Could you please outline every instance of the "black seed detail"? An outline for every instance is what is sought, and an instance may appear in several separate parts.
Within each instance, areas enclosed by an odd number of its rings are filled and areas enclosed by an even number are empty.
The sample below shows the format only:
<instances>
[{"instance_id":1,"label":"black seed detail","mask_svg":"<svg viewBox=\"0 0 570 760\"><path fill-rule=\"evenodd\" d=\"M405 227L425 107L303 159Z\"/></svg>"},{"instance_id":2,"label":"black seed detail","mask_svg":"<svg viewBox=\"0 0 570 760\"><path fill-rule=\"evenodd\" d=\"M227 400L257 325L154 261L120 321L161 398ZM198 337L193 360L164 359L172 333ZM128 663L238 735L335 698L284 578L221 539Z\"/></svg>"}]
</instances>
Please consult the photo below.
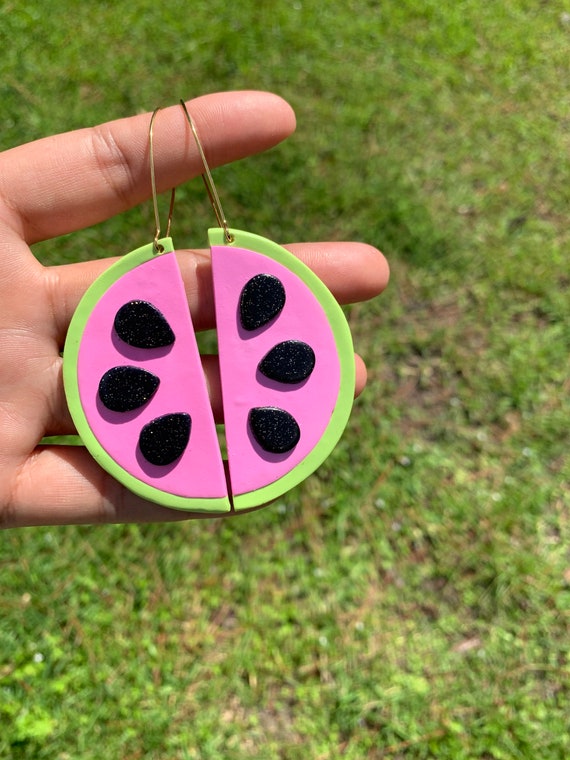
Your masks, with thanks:
<instances>
[{"instance_id":1,"label":"black seed detail","mask_svg":"<svg viewBox=\"0 0 570 760\"><path fill-rule=\"evenodd\" d=\"M259 371L268 378L285 384L295 384L307 379L313 371L315 364L315 355L313 349L306 343L296 340L288 340L275 345L260 362L258 366Z\"/></svg>"},{"instance_id":2,"label":"black seed detail","mask_svg":"<svg viewBox=\"0 0 570 760\"><path fill-rule=\"evenodd\" d=\"M240 298L239 309L241 324L245 330L251 331L263 326L269 322L282 311L286 299L284 286L278 278L269 274L258 274L249 280L242 290Z\"/></svg>"},{"instance_id":3,"label":"black seed detail","mask_svg":"<svg viewBox=\"0 0 570 760\"><path fill-rule=\"evenodd\" d=\"M115 317L114 326L117 335L128 345L139 348L153 348L164 347L174 344L175 336L170 326L162 313L148 301L134 300L123 305L118 311Z\"/></svg>"},{"instance_id":4,"label":"black seed detail","mask_svg":"<svg viewBox=\"0 0 570 760\"><path fill-rule=\"evenodd\" d=\"M250 410L248 419L251 431L257 442L265 451L278 454L288 452L294 448L300 439L300 430L298 424L291 414L284 410L276 407L257 407Z\"/></svg>"},{"instance_id":5,"label":"black seed detail","mask_svg":"<svg viewBox=\"0 0 570 760\"><path fill-rule=\"evenodd\" d=\"M160 383L159 378L151 372L132 366L117 366L107 371L102 377L99 383L98 394L103 405L109 410L117 412L125 412L137 409L145 404L155 393Z\"/></svg>"},{"instance_id":6,"label":"black seed detail","mask_svg":"<svg viewBox=\"0 0 570 760\"><path fill-rule=\"evenodd\" d=\"M191 430L191 416L186 413L175 413L161 416L154 419L142 428L139 438L139 445L141 453L148 462L154 465L161 466L169 465L181 456L188 444Z\"/></svg>"}]
</instances>

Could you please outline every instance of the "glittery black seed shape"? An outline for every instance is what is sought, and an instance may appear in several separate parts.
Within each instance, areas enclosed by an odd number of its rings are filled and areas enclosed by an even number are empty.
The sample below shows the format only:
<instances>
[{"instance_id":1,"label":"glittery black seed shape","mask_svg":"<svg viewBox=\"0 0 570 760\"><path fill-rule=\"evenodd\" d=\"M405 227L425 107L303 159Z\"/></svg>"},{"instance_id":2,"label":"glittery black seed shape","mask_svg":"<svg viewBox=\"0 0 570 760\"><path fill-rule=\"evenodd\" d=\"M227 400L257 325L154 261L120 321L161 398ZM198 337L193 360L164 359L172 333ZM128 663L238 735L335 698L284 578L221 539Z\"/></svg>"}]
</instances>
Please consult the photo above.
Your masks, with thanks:
<instances>
[{"instance_id":1,"label":"glittery black seed shape","mask_svg":"<svg viewBox=\"0 0 570 760\"><path fill-rule=\"evenodd\" d=\"M269 274L258 274L249 280L242 290L240 298L239 309L241 324L245 330L252 331L265 325L280 313L284 306L286 298L284 286L278 278Z\"/></svg>"},{"instance_id":2,"label":"glittery black seed shape","mask_svg":"<svg viewBox=\"0 0 570 760\"><path fill-rule=\"evenodd\" d=\"M117 412L123 412L132 411L144 405L155 393L160 383L159 378L151 372L132 366L117 366L107 371L102 377L99 383L98 394L101 402L107 409Z\"/></svg>"},{"instance_id":3,"label":"glittery black seed shape","mask_svg":"<svg viewBox=\"0 0 570 760\"><path fill-rule=\"evenodd\" d=\"M161 466L169 465L181 456L188 445L191 429L191 416L186 413L175 413L161 416L154 419L142 428L139 438L139 445L141 453L150 464Z\"/></svg>"},{"instance_id":4,"label":"glittery black seed shape","mask_svg":"<svg viewBox=\"0 0 570 760\"><path fill-rule=\"evenodd\" d=\"M133 300L123 305L118 311L115 317L114 326L116 333L124 342L133 347L142 348L153 348L164 347L174 344L175 336L170 326L164 316L157 308L147 301Z\"/></svg>"},{"instance_id":5,"label":"glittery black seed shape","mask_svg":"<svg viewBox=\"0 0 570 760\"><path fill-rule=\"evenodd\" d=\"M307 379L313 371L315 364L315 355L313 349L306 343L296 340L288 340L275 345L260 362L258 366L259 371L268 378L282 383L293 384L301 382Z\"/></svg>"},{"instance_id":6,"label":"glittery black seed shape","mask_svg":"<svg viewBox=\"0 0 570 760\"><path fill-rule=\"evenodd\" d=\"M267 452L279 454L288 452L294 448L300 439L300 430L298 424L291 414L284 410L276 407L258 407L250 409L248 421L251 431L258 444Z\"/></svg>"}]
</instances>

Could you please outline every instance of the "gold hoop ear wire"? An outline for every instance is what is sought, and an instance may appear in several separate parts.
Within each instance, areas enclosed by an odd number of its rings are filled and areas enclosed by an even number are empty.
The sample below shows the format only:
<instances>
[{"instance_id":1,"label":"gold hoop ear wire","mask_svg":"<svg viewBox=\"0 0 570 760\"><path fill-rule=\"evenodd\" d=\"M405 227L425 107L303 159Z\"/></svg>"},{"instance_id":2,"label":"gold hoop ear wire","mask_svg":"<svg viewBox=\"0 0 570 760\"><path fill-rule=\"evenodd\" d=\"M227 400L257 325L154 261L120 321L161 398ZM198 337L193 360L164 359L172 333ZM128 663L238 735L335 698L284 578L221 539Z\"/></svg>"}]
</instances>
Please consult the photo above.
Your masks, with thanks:
<instances>
[{"instance_id":1,"label":"gold hoop ear wire","mask_svg":"<svg viewBox=\"0 0 570 760\"><path fill-rule=\"evenodd\" d=\"M193 120L189 113L184 100L180 99L180 105L181 105L194 137L200 156L203 165L204 171L201 175L218 224L223 230L226 243L230 244L234 242L234 238L229 229L210 169L205 154L203 147Z\"/></svg>"},{"instance_id":2,"label":"gold hoop ear wire","mask_svg":"<svg viewBox=\"0 0 570 760\"><path fill-rule=\"evenodd\" d=\"M155 176L154 155L154 124L156 116L160 108L158 108L153 111L150 122L149 129L149 156L152 196L155 221L154 248L157 253L161 253L164 249L159 243L160 231L161 233L158 204L158 199ZM167 222L166 237L170 237L170 233L174 206L176 189L174 187L171 192L171 196Z\"/></svg>"}]
</instances>

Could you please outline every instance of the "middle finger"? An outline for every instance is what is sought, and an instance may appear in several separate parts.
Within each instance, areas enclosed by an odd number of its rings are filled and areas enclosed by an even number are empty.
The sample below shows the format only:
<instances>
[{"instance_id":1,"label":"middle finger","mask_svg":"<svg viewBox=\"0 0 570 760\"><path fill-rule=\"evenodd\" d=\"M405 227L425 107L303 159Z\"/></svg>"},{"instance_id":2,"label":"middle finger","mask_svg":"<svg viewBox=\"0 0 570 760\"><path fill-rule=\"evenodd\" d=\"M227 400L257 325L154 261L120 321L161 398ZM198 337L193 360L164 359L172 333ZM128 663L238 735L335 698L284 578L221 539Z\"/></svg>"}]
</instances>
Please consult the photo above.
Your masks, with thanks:
<instances>
[{"instance_id":1,"label":"middle finger","mask_svg":"<svg viewBox=\"0 0 570 760\"><path fill-rule=\"evenodd\" d=\"M350 303L369 299L379 294L387 285L389 274L388 265L382 254L371 246L360 243L305 243L284 246L310 267L327 286L340 303ZM57 339L62 347L73 314L86 290L116 259L105 259L46 268L47 282L56 322ZM211 329L215 322L210 255L208 250L180 250L177 255L195 330Z\"/></svg>"}]
</instances>

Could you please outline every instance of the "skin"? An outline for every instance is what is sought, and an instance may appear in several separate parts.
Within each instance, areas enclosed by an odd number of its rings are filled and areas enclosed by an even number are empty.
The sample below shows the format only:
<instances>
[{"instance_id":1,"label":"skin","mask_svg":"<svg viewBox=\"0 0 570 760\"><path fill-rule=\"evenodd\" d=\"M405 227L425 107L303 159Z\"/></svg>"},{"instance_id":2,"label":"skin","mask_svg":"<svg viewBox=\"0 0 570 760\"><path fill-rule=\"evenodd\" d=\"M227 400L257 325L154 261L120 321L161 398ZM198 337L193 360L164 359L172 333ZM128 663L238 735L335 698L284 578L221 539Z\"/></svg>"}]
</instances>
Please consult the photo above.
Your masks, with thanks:
<instances>
[{"instance_id":1,"label":"skin","mask_svg":"<svg viewBox=\"0 0 570 760\"><path fill-rule=\"evenodd\" d=\"M53 267L41 266L28 246L98 223L150 199L148 136L150 113L52 137L6 151L0 155L0 342L0 527L119 522L145 522L189 519L197 516L161 507L134 496L103 471L82 447L38 445L44 436L75 433L63 391L61 352L71 317L86 288L112 263L111 259ZM293 133L296 119L289 105L273 94L258 92L237 92L206 95L188 103L212 168L270 148ZM285 246L312 268L342 304L362 301L378 295L388 283L388 266L380 251L362 243L305 243ZM202 173L202 165L181 108L176 106L160 111L160 129L155 129L154 156L158 192L163 192ZM214 325L208 251L189 250L178 256L196 329L207 329ZM205 357L204 365L216 414L220 408L219 382L215 357ZM363 361L356 356L357 394L363 390L367 376Z\"/></svg>"}]
</instances>

